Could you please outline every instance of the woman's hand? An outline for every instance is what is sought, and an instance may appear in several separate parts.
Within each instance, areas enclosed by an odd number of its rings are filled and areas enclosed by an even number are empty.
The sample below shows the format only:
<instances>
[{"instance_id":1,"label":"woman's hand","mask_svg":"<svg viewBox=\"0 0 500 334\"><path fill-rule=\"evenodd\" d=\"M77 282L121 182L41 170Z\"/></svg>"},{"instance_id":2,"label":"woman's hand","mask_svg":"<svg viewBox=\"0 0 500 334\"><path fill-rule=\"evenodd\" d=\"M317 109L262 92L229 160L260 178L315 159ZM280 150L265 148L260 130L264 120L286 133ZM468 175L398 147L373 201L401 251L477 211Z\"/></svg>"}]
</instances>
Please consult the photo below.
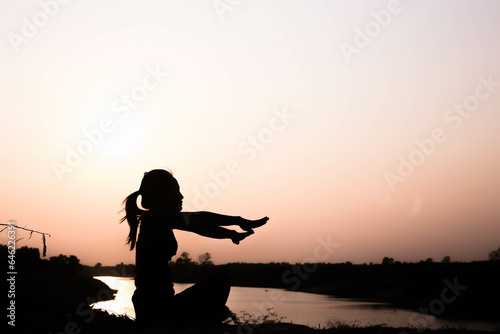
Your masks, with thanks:
<instances>
[{"instance_id":1,"label":"woman's hand","mask_svg":"<svg viewBox=\"0 0 500 334\"><path fill-rule=\"evenodd\" d=\"M240 233L233 231L232 230L233 234L231 237L232 242L237 245L238 245L240 241L241 241L254 233L253 230L251 230L246 232Z\"/></svg>"},{"instance_id":2,"label":"woman's hand","mask_svg":"<svg viewBox=\"0 0 500 334\"><path fill-rule=\"evenodd\" d=\"M240 228L248 232L250 232L250 230L253 234L253 229L262 226L267 223L267 222L269 219L267 216L266 217L256 220L251 220L243 219L243 222L239 224Z\"/></svg>"}]
</instances>

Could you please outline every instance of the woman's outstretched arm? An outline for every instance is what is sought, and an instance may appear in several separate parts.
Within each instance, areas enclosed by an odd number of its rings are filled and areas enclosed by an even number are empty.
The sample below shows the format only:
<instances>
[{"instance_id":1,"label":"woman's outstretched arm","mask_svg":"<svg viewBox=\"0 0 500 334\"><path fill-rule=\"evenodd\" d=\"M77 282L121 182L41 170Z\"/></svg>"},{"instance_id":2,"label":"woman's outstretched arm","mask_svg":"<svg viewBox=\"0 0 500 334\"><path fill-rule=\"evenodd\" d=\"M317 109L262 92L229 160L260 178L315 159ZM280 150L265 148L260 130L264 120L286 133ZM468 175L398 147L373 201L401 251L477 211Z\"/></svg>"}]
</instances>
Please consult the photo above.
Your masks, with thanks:
<instances>
[{"instance_id":1,"label":"woman's outstretched arm","mask_svg":"<svg viewBox=\"0 0 500 334\"><path fill-rule=\"evenodd\" d=\"M202 211L203 212L181 212L182 219L173 228L194 232L203 236L220 239L230 238L236 245L240 241L253 233L252 229L263 225L267 222L268 218L266 217L256 221L248 220L238 216L231 216ZM239 233L233 230L226 229L220 226L236 225L247 232Z\"/></svg>"},{"instance_id":2,"label":"woman's outstretched arm","mask_svg":"<svg viewBox=\"0 0 500 334\"><path fill-rule=\"evenodd\" d=\"M232 216L203 211L198 212L181 212L181 216L182 215L186 224L198 223L203 224L207 226L229 226L233 225L238 226L245 231L249 231L255 228L259 227L263 225L267 222L269 218L265 217L258 220L251 220L245 219L239 216Z\"/></svg>"}]
</instances>

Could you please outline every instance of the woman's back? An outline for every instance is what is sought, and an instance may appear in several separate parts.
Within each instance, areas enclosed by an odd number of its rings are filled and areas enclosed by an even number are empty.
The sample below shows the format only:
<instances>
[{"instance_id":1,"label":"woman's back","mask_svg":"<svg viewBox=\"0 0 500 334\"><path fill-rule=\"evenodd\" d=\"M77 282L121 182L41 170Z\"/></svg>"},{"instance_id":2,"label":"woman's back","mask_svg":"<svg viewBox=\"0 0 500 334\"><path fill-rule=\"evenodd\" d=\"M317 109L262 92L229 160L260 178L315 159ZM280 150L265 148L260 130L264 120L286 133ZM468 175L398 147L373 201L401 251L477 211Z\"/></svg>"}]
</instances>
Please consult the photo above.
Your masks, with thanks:
<instances>
[{"instance_id":1,"label":"woman's back","mask_svg":"<svg viewBox=\"0 0 500 334\"><path fill-rule=\"evenodd\" d=\"M174 223L176 219L180 219L180 214L166 209L154 208L142 215L138 240L136 246L136 275L135 282L136 288L145 292L157 292L161 291L163 295L174 295L168 263L176 253L178 245L171 227Z\"/></svg>"}]
</instances>

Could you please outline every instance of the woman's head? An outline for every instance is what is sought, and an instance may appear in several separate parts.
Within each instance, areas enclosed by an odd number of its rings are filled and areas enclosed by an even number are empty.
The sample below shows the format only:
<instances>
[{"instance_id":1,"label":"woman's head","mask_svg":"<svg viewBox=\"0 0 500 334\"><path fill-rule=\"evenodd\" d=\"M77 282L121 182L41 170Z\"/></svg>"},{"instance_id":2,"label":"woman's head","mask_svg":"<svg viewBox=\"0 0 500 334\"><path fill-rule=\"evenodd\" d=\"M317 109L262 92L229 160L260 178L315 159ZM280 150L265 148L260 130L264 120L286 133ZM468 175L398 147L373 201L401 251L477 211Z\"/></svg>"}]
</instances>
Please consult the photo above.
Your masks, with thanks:
<instances>
[{"instance_id":1,"label":"woman's head","mask_svg":"<svg viewBox=\"0 0 500 334\"><path fill-rule=\"evenodd\" d=\"M141 202L142 208L149 209L160 207L178 211L182 210L182 202L183 196L180 192L179 184L169 171L157 169L145 173L142 181L139 190L129 195L124 201L125 216L121 219L120 223L127 220L130 230L127 241L131 246L131 250L135 247L137 231L141 216L145 211L141 209L137 206L137 201L139 194L142 197Z\"/></svg>"},{"instance_id":2,"label":"woman's head","mask_svg":"<svg viewBox=\"0 0 500 334\"><path fill-rule=\"evenodd\" d=\"M142 197L141 204L144 208L149 209L156 207L163 207L181 211L182 207L182 202L183 196L180 192L179 184L178 183L171 173L165 170L156 169L146 173L145 173L139 189L139 193Z\"/></svg>"}]
</instances>

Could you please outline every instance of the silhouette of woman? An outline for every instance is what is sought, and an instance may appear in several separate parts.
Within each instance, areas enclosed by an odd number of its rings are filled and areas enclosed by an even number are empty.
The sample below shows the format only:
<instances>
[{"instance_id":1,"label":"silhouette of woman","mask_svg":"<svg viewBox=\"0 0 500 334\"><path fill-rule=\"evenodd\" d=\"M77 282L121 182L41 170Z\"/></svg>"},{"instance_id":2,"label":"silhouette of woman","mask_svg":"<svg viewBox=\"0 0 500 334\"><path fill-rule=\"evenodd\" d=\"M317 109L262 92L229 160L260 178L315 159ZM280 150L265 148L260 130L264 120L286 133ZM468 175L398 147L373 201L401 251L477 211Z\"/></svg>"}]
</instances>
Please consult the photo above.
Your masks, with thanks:
<instances>
[{"instance_id":1,"label":"silhouette of woman","mask_svg":"<svg viewBox=\"0 0 500 334\"><path fill-rule=\"evenodd\" d=\"M157 169L144 174L139 190L129 195L124 201L125 216L119 222L128 221L130 231L127 240L131 250L136 249L136 274L135 281L136 289L132 298L138 324L150 326L182 326L186 324L213 324L220 323L228 317L229 311L225 304L229 294L230 286L226 277L220 274L212 276L178 294L174 293L168 262L176 254L178 245L172 230L176 229L194 232L203 236L220 239L230 238L235 245L253 233L253 229L262 226L268 221L267 217L253 221L237 216L229 216L207 212L181 212L183 198L177 181L169 171ZM221 227L235 225L246 231L241 233ZM138 195L142 195L141 205L145 210L140 209L137 205ZM137 233L140 225L140 232L136 243Z\"/></svg>"}]
</instances>

